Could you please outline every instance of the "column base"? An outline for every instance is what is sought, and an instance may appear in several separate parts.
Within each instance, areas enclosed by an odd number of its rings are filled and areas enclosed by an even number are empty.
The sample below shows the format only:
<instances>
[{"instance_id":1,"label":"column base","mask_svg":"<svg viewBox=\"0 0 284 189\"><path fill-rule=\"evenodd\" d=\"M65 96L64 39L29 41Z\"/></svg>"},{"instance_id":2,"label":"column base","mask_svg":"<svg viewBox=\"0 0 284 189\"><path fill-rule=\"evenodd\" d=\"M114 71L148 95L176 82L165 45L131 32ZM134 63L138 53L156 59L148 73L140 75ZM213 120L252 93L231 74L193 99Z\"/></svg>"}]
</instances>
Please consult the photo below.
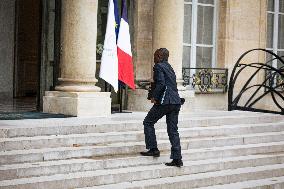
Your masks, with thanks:
<instances>
[{"instance_id":1,"label":"column base","mask_svg":"<svg viewBox=\"0 0 284 189\"><path fill-rule=\"evenodd\" d=\"M48 113L62 114L66 115L82 117L88 116L89 117L106 117L111 115L111 103L110 92L72 92L50 91L46 91L43 100L43 112Z\"/></svg>"}]
</instances>

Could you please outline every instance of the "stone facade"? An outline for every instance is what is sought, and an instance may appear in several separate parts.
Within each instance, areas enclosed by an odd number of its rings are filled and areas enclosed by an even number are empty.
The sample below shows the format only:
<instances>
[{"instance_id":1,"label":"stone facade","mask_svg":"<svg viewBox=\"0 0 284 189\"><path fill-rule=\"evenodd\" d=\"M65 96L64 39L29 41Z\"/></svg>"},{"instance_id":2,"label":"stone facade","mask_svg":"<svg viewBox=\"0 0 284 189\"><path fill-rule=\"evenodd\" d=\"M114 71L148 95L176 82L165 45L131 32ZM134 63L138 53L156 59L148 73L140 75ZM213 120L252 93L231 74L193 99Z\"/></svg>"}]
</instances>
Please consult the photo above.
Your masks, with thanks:
<instances>
[{"instance_id":1,"label":"stone facade","mask_svg":"<svg viewBox=\"0 0 284 189\"><path fill-rule=\"evenodd\" d=\"M231 0L233 1L220 0L218 4L217 54L217 62L216 67L221 68L228 68L230 75L235 64L240 56L245 52L251 49L260 48L266 49L266 14L267 7L266 0L259 0L243 1ZM153 18L145 17L138 7L136 19L143 23L148 23L154 19L154 24L147 27L147 33L140 29L140 25L135 25L134 33L139 33L138 30L148 34L153 33L152 37L153 51L159 47L164 46L170 49L170 60L179 78L181 74L180 59L183 56L180 54L182 47L182 39L180 40L174 35L182 37L183 13L183 1L175 4L176 8L169 10L167 8L172 7L171 2L163 1L147 1L146 6L153 6L155 10L153 14L148 14L148 16L153 16ZM187 100L188 104L183 107L183 111L187 111L207 109L219 109L226 110L228 106L228 93L198 94L192 95L193 91L187 91L181 92L181 95L186 94L190 96ZM129 109L136 110L147 110L150 106L143 97L147 94L139 89L135 92L131 91L129 95ZM265 54L260 52L249 56L244 59L245 63L260 62L265 62ZM247 70L244 74L238 81L235 87L238 91L248 79L248 75L256 70ZM256 105L257 108L274 108L268 105L271 100L264 100ZM143 75L149 75L152 70L146 67L142 67L136 70L136 74L149 72ZM254 78L253 83L261 83L264 78L264 72L261 72ZM142 61L136 58L135 65L139 65ZM134 45L139 46L144 42L136 41ZM248 99L251 93L244 94L244 99ZM173 49L170 48L176 44L181 45ZM168 14L169 11L174 11L178 14ZM149 53L147 55L151 57L154 55ZM239 103L243 104L244 100ZM151 12L151 9L146 10ZM178 44L174 42L179 41Z\"/></svg>"},{"instance_id":2,"label":"stone facade","mask_svg":"<svg viewBox=\"0 0 284 189\"><path fill-rule=\"evenodd\" d=\"M134 3L133 18L134 16L133 22L134 26L133 27L133 50L133 57L134 63L135 77L136 81L146 80L150 80L152 76L153 49L153 33L152 29L153 25L153 12L154 0L145 0L143 1L135 0Z\"/></svg>"},{"instance_id":3,"label":"stone facade","mask_svg":"<svg viewBox=\"0 0 284 189\"><path fill-rule=\"evenodd\" d=\"M151 103L145 98L147 95L147 91L139 87L138 83L142 81L150 81L152 77L153 51L153 31L152 29L154 21L153 18L153 14L154 0L147 0L143 1L135 0L133 4L134 4L133 17L133 27L132 31L133 41L132 47L133 51L133 59L135 76L136 84L136 90L132 92L132 90L128 92L128 109L131 110L143 111L151 107Z\"/></svg>"},{"instance_id":4,"label":"stone facade","mask_svg":"<svg viewBox=\"0 0 284 189\"><path fill-rule=\"evenodd\" d=\"M182 86L182 64L184 4L184 0L171 1L173 0L133 0L131 3L131 30L133 57L136 86L138 88L134 91L128 91L128 103L127 109L135 111L147 111L151 106L150 102L146 99L147 92L139 83L145 81L150 81L152 77L153 53L157 48L164 47L168 48L170 52L169 62L171 63L177 75L177 80L181 96L186 98L186 104L182 107L183 112L206 109L219 109L226 110L228 105L227 93L199 94ZM96 71L96 42L97 25L96 20L98 5L98 0L80 0L80 4L75 0L62 0L61 39L62 46L61 63L59 83L55 88L57 90L56 95L48 92L45 101L51 96L55 98L64 96L69 92L68 96L79 93L101 93L100 88L96 86L97 82ZM266 0L251 0L247 1L231 0L218 0L217 38L216 42L217 54L216 67L221 68L228 68L230 75L236 62L241 55L248 50L256 48L266 48L266 26L267 4ZM262 53L256 53L245 58L243 63L260 62L265 62L265 55ZM236 89L240 89L246 80L243 76L236 84ZM265 73L261 72L253 81L255 83L262 81ZM257 105L257 107L270 107L270 100L266 100L262 103ZM0 92L2 92L3 86L8 86L9 81L1 79ZM12 15L12 11L8 13L6 8L6 12L0 11L0 16ZM3 60L6 66L9 58L11 62L11 57ZM103 95L109 103L109 94ZM6 28L12 26L12 24L4 23ZM52 112L50 106L44 109ZM247 71L245 75L251 74L253 71ZM8 1L6 0L3 5L8 6ZM3 56L3 49L0 53L2 59ZM53 102L48 103L44 102L44 104L53 104ZM251 94L244 94L247 97ZM4 80L7 84L2 84ZM61 91L63 95L58 95ZM2 5L0 8L4 10Z\"/></svg>"},{"instance_id":5,"label":"stone facade","mask_svg":"<svg viewBox=\"0 0 284 189\"><path fill-rule=\"evenodd\" d=\"M241 1L233 0L235 1L220 0L219 3L218 36L217 45L217 67L222 68L228 68L229 77L235 64L241 55L245 52L251 49L258 48L265 48L266 36L266 0L253 0L249 3L246 1ZM228 103L227 97L227 93L222 95L213 95L218 99L207 98L210 102L212 99L212 102L216 100L221 103L216 108L221 107L221 109L227 109ZM256 62L264 62L265 58L263 53L259 53L248 59L246 59L247 63ZM240 89L247 80L247 76L246 78L239 78L241 79L236 86L237 90ZM258 78L256 82L262 81L264 77L264 73L260 73L257 78Z\"/></svg>"},{"instance_id":6,"label":"stone facade","mask_svg":"<svg viewBox=\"0 0 284 189\"><path fill-rule=\"evenodd\" d=\"M3 98L12 97L13 95L13 74L14 64L13 66L14 60L14 27L15 27L14 23L15 13L15 1L13 0L1 0L0 7L0 98L3 97Z\"/></svg>"},{"instance_id":7,"label":"stone facade","mask_svg":"<svg viewBox=\"0 0 284 189\"><path fill-rule=\"evenodd\" d=\"M266 47L266 11L267 9L266 0L250 0L250 4L245 1L228 1L222 0L220 3L220 14L218 38L218 61L220 66L224 67L229 69L229 75L231 75L232 70L235 64L241 55L245 52L252 49L260 48L265 49ZM247 55L242 61L242 63L265 62L265 54L261 52L258 52ZM235 87L236 91L239 91L247 81L249 76L256 70L253 69L246 69L245 73L242 73L236 82ZM252 84L257 84L261 83L264 79L264 72L260 72L252 81ZM251 96L252 92L247 92L249 93L244 93L242 100L241 98L240 104L244 105L247 99ZM264 100L260 103L256 104L256 108L266 108L266 100Z\"/></svg>"}]
</instances>

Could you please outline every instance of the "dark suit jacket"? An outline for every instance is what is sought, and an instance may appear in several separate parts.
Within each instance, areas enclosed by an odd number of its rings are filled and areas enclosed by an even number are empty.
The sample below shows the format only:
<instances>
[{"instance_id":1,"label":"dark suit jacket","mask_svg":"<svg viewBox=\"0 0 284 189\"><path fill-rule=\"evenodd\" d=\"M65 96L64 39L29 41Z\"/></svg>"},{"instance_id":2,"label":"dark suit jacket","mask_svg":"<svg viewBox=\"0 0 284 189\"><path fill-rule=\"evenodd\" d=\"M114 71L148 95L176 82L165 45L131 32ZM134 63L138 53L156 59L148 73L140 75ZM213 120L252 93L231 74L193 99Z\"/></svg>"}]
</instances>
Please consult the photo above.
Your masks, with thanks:
<instances>
[{"instance_id":1,"label":"dark suit jacket","mask_svg":"<svg viewBox=\"0 0 284 189\"><path fill-rule=\"evenodd\" d=\"M176 80L176 76L174 71L170 64L167 62L163 62L155 64L154 68L154 76L155 88L153 91L153 98L162 105L173 104L181 104L181 100L179 95L178 92Z\"/></svg>"}]
</instances>

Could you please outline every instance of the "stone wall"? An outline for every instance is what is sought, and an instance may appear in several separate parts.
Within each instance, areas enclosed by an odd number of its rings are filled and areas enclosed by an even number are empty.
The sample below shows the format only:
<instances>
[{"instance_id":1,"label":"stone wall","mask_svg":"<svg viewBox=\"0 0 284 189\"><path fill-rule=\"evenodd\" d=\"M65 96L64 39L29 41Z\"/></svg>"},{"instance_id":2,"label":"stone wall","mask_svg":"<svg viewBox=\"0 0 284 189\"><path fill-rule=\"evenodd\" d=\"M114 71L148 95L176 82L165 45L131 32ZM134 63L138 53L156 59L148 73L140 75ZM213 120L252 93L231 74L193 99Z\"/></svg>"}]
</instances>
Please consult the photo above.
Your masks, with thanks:
<instances>
[{"instance_id":1,"label":"stone wall","mask_svg":"<svg viewBox=\"0 0 284 189\"><path fill-rule=\"evenodd\" d=\"M218 37L218 60L222 66L223 65L231 70L238 59L242 54L248 50L255 48L265 48L266 38L266 0L252 0L248 1L230 0L232 1L220 0L220 15ZM259 61L264 60L264 57L258 54L257 54L247 61L253 61L255 60Z\"/></svg>"},{"instance_id":2,"label":"stone wall","mask_svg":"<svg viewBox=\"0 0 284 189\"><path fill-rule=\"evenodd\" d=\"M13 78L14 46L14 32L15 10L15 1L13 0L1 0L0 3L0 98L3 97L12 97L13 93Z\"/></svg>"},{"instance_id":3,"label":"stone wall","mask_svg":"<svg viewBox=\"0 0 284 189\"><path fill-rule=\"evenodd\" d=\"M219 7L218 29L217 34L217 67L222 68L229 68L229 80L234 65L242 54L251 49L258 48L265 48L266 44L266 0L252 0L248 1L230 0L231 1L223 0L219 0ZM225 94L211 95L207 96L209 107L219 104L215 109L227 109L227 93ZM264 62L265 60L264 53L253 53L245 58L241 63ZM244 72L238 79L235 85L237 91L241 88L248 79L251 73L256 70L251 69ZM253 83L258 83L264 80L264 73L262 72L254 78ZM247 92L244 96L242 103L248 99L251 94ZM197 106L199 100L196 100L196 108L200 108L204 107L204 103ZM266 105L262 104L258 104L258 108L262 108ZM209 103L211 102L215 102L216 99L218 103ZM202 98L201 95L196 95Z\"/></svg>"},{"instance_id":4,"label":"stone wall","mask_svg":"<svg viewBox=\"0 0 284 189\"><path fill-rule=\"evenodd\" d=\"M132 21L133 25L132 34L132 49L135 79L136 84L140 83L138 81L149 80L152 78L153 51L153 14L154 0L142 0L144 1L137 0L133 0L132 3L132 10L131 14L133 19ZM148 110L151 105L147 99L147 91L141 88L137 85L136 88L136 90L134 91L129 90L128 95L127 109L132 110L140 111L144 111Z\"/></svg>"},{"instance_id":5,"label":"stone wall","mask_svg":"<svg viewBox=\"0 0 284 189\"><path fill-rule=\"evenodd\" d=\"M152 39L153 25L153 12L154 0L144 0L142 1L138 0L134 0L133 3L133 25L134 23L133 31L133 56L134 64L135 80L147 80L151 79L152 74L153 52L152 42L153 38Z\"/></svg>"}]
</instances>

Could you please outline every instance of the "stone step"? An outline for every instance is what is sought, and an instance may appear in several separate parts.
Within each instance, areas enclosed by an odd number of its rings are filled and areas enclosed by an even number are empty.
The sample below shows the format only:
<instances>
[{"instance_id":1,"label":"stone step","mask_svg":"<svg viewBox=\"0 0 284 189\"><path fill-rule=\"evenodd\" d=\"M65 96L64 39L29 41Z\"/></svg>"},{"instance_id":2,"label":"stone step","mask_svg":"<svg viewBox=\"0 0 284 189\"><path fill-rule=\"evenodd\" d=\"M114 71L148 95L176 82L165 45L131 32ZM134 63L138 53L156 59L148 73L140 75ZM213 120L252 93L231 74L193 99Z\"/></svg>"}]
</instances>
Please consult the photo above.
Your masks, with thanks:
<instances>
[{"instance_id":1,"label":"stone step","mask_svg":"<svg viewBox=\"0 0 284 189\"><path fill-rule=\"evenodd\" d=\"M45 161L66 159L86 157L99 157L104 156L113 155L134 154L145 150L145 146L144 142L132 142L128 143L115 143L109 144L102 146L93 146L71 147L48 148L40 149L19 150L0 152L0 165L7 164L21 163L28 162L38 162ZM279 142L263 143L257 144L239 145L219 147L207 148L203 149L192 149L189 145L188 140L181 140L181 146L183 150L189 149L192 151L196 150L197 153L199 151L205 153L202 151L208 152L216 150L230 149L241 148L251 150L257 153L259 146L268 151L262 152L262 153L278 151L282 152L284 141ZM158 143L159 149L162 151L170 149L170 145L168 140L159 140ZM267 148L270 144L272 148ZM282 147L281 151L279 147ZM205 157L208 157L208 153ZM215 155L213 153L213 158Z\"/></svg>"},{"instance_id":2,"label":"stone step","mask_svg":"<svg viewBox=\"0 0 284 189\"><path fill-rule=\"evenodd\" d=\"M183 158L185 166L180 169L167 167L161 164L169 161L169 152L170 146L166 132L165 118L156 125L159 148L162 152L160 158L145 157L139 156L137 152L145 150L143 128L141 116L122 115L108 119L103 118L97 119L81 119L75 118L48 120L27 120L23 122L11 121L0 122L0 179L0 188L65 188L84 187L105 184L117 183L116 188L122 183L131 181L138 182L149 179L173 178L205 172L232 170L242 167L250 168L257 166L284 165L284 121L283 116L254 113L231 113L218 113L195 115L191 117L181 115L179 123ZM268 170L270 175L280 170ZM256 176L250 179L263 179ZM233 182L243 182L246 180L239 180ZM197 187L204 187L208 185L201 185ZM8 126L2 126L3 122ZM280 171L284 172L281 166ZM165 184L159 187L164 188Z\"/></svg>"},{"instance_id":3,"label":"stone step","mask_svg":"<svg viewBox=\"0 0 284 189\"><path fill-rule=\"evenodd\" d=\"M90 119L70 118L64 119L58 119L35 121L25 121L20 126L19 122L5 122L5 124L10 123L10 125L2 125L0 128L0 138L27 137L49 135L64 135L75 134L94 133L117 132L123 132L132 131L143 130L143 117L138 120L130 120L126 118L124 120L106 119L102 119L104 118L94 120ZM222 116L210 117L195 117L189 118L185 117L181 117L179 121L179 128L197 127L198 126L207 127L223 125L249 124L264 123L274 123L279 122L284 120L283 116L269 114L265 115L261 114L257 114L239 115L236 112L236 115L226 115ZM157 129L165 128L165 119L163 119L156 124Z\"/></svg>"},{"instance_id":4,"label":"stone step","mask_svg":"<svg viewBox=\"0 0 284 189\"><path fill-rule=\"evenodd\" d=\"M253 180L241 182L233 183L229 184L212 186L207 187L195 188L198 189L283 189L284 187L284 177L273 177L271 178L265 179Z\"/></svg>"},{"instance_id":5,"label":"stone step","mask_svg":"<svg viewBox=\"0 0 284 189\"><path fill-rule=\"evenodd\" d=\"M183 178L182 182L194 182L194 186L196 187L209 185L208 181L204 182L206 179L211 181L212 177L220 182L225 184L228 178L235 182L260 178L265 178L274 176L284 176L284 158L275 158L272 155L258 159L245 157L241 157L218 159L199 161L184 161L184 165L182 168L168 167L162 164L156 165L139 166L122 168L80 172L65 174L59 174L48 176L34 177L0 181L0 188L6 189L7 188L47 188L68 188L94 186L126 182L132 182L135 186L135 181L139 183L135 187L146 185L158 186L162 184L172 186L176 182L180 183L181 179L179 178ZM119 187L114 186L108 188L119 188ZM171 183L165 183L160 181L167 181ZM199 181L203 179L203 183Z\"/></svg>"},{"instance_id":6,"label":"stone step","mask_svg":"<svg viewBox=\"0 0 284 189\"><path fill-rule=\"evenodd\" d=\"M77 134L67 135L60 135L42 136L28 137L6 138L0 138L0 147L1 151L17 150L32 149L47 148L62 147L69 147L75 145L94 145L119 142L144 141L144 135L143 131L130 131L126 132L120 132L98 133ZM238 138L247 136L246 138L252 138L260 136L261 137L268 137L271 135L282 135L284 130L284 122L279 123L254 124L240 125L231 125L219 126L205 127L183 128L179 129L181 139L182 138L203 138L203 141L208 140L206 141L212 144L214 140L217 143L223 144L217 141L231 140L232 142L233 138L232 137L228 138L216 138L216 137L232 135L241 135L239 136L234 136L235 140ZM157 138L165 140L168 139L168 136L165 129L157 129L156 132ZM267 139L268 142L279 141L279 136L271 139ZM204 147L201 142L199 146L195 144L191 144L189 146ZM245 134L253 133L253 135L245 135ZM204 137L211 137L205 140ZM261 133L265 133L270 132L266 134L258 134ZM192 141L197 142L199 139ZM281 132L278 134L273 132ZM240 145L240 141L236 143ZM260 139L259 142L263 142ZM251 140L253 139L246 139Z\"/></svg>"},{"instance_id":7,"label":"stone step","mask_svg":"<svg viewBox=\"0 0 284 189\"><path fill-rule=\"evenodd\" d=\"M114 184L105 185L89 187L81 188L79 189L113 189L111 188L120 189L145 189L156 188L171 189L175 188L184 189L194 188L199 189L214 189L215 185L219 185L234 182L248 182L257 178L260 180L269 180L275 178L282 178L284 173L283 168L284 168L284 164L276 164L276 165L252 167L233 169L218 171L203 173L163 178L161 178L144 180L140 181L126 182ZM228 187L225 189L242 189L237 187ZM260 189L258 187L253 189ZM279 182L281 183L281 179ZM264 189L268 189L267 187Z\"/></svg>"},{"instance_id":8,"label":"stone step","mask_svg":"<svg viewBox=\"0 0 284 189\"><path fill-rule=\"evenodd\" d=\"M223 126L211 128L180 128L180 136L182 140L188 141L191 148L209 147L231 145L255 143L274 142L283 140L284 125L280 124L279 125L273 124L275 125L262 125L241 127ZM129 132L96 133L73 135L49 136L9 138L0 139L0 146L3 151L45 148L68 147L77 146L100 145L121 142L140 142L144 141L144 135L142 131L131 131ZM156 130L157 139L163 140L167 140L168 136L165 129ZM273 132L267 132L267 129L275 131ZM252 134L244 134L246 133L254 133ZM225 136L230 135L232 136Z\"/></svg>"},{"instance_id":9,"label":"stone step","mask_svg":"<svg viewBox=\"0 0 284 189\"><path fill-rule=\"evenodd\" d=\"M94 159L89 159L85 158L81 159L71 159L65 160L51 161L32 163L15 164L5 165L0 166L0 180L9 180L11 179L28 177L49 175L56 174L62 174L81 171L91 171L104 169L108 169L137 166L159 164L170 161L168 153L162 153L159 158L145 157L141 156L115 157L105 157ZM277 153L277 155L251 155L249 151L242 154L244 159L261 159L266 158L279 159L284 160L284 153ZM194 157L201 156L201 152L193 152L190 150L184 150L183 153L183 161L189 160L199 162L203 162ZM215 158L219 158L224 156L221 150L215 150ZM234 158L229 156L226 158L234 159ZM242 157L235 157L237 159ZM207 158L204 155L203 158Z\"/></svg>"},{"instance_id":10,"label":"stone step","mask_svg":"<svg viewBox=\"0 0 284 189\"><path fill-rule=\"evenodd\" d=\"M234 135L222 137L214 137L194 138L188 138L188 148L190 149L205 148L219 147L228 146L240 145L255 144L260 143L279 142L284 141L284 133L283 131L281 132L270 132L262 133L250 134Z\"/></svg>"},{"instance_id":11,"label":"stone step","mask_svg":"<svg viewBox=\"0 0 284 189\"><path fill-rule=\"evenodd\" d=\"M193 171L189 171L190 174L178 176L178 174L182 171L177 169L175 170L177 176L174 177L165 177L164 173L161 178L157 178L157 176L151 179L136 181L131 181L113 184L90 187L82 188L80 189L123 189L148 189L152 188L171 189L189 189L194 188L207 187L211 189L211 186L230 183L235 182L243 182L251 180L260 179L264 179L278 177L283 177L284 173L284 164L276 164L274 165L269 165L252 167L248 167L233 169L224 170L201 173L194 174ZM156 175L154 172L152 176Z\"/></svg>"}]
</instances>

